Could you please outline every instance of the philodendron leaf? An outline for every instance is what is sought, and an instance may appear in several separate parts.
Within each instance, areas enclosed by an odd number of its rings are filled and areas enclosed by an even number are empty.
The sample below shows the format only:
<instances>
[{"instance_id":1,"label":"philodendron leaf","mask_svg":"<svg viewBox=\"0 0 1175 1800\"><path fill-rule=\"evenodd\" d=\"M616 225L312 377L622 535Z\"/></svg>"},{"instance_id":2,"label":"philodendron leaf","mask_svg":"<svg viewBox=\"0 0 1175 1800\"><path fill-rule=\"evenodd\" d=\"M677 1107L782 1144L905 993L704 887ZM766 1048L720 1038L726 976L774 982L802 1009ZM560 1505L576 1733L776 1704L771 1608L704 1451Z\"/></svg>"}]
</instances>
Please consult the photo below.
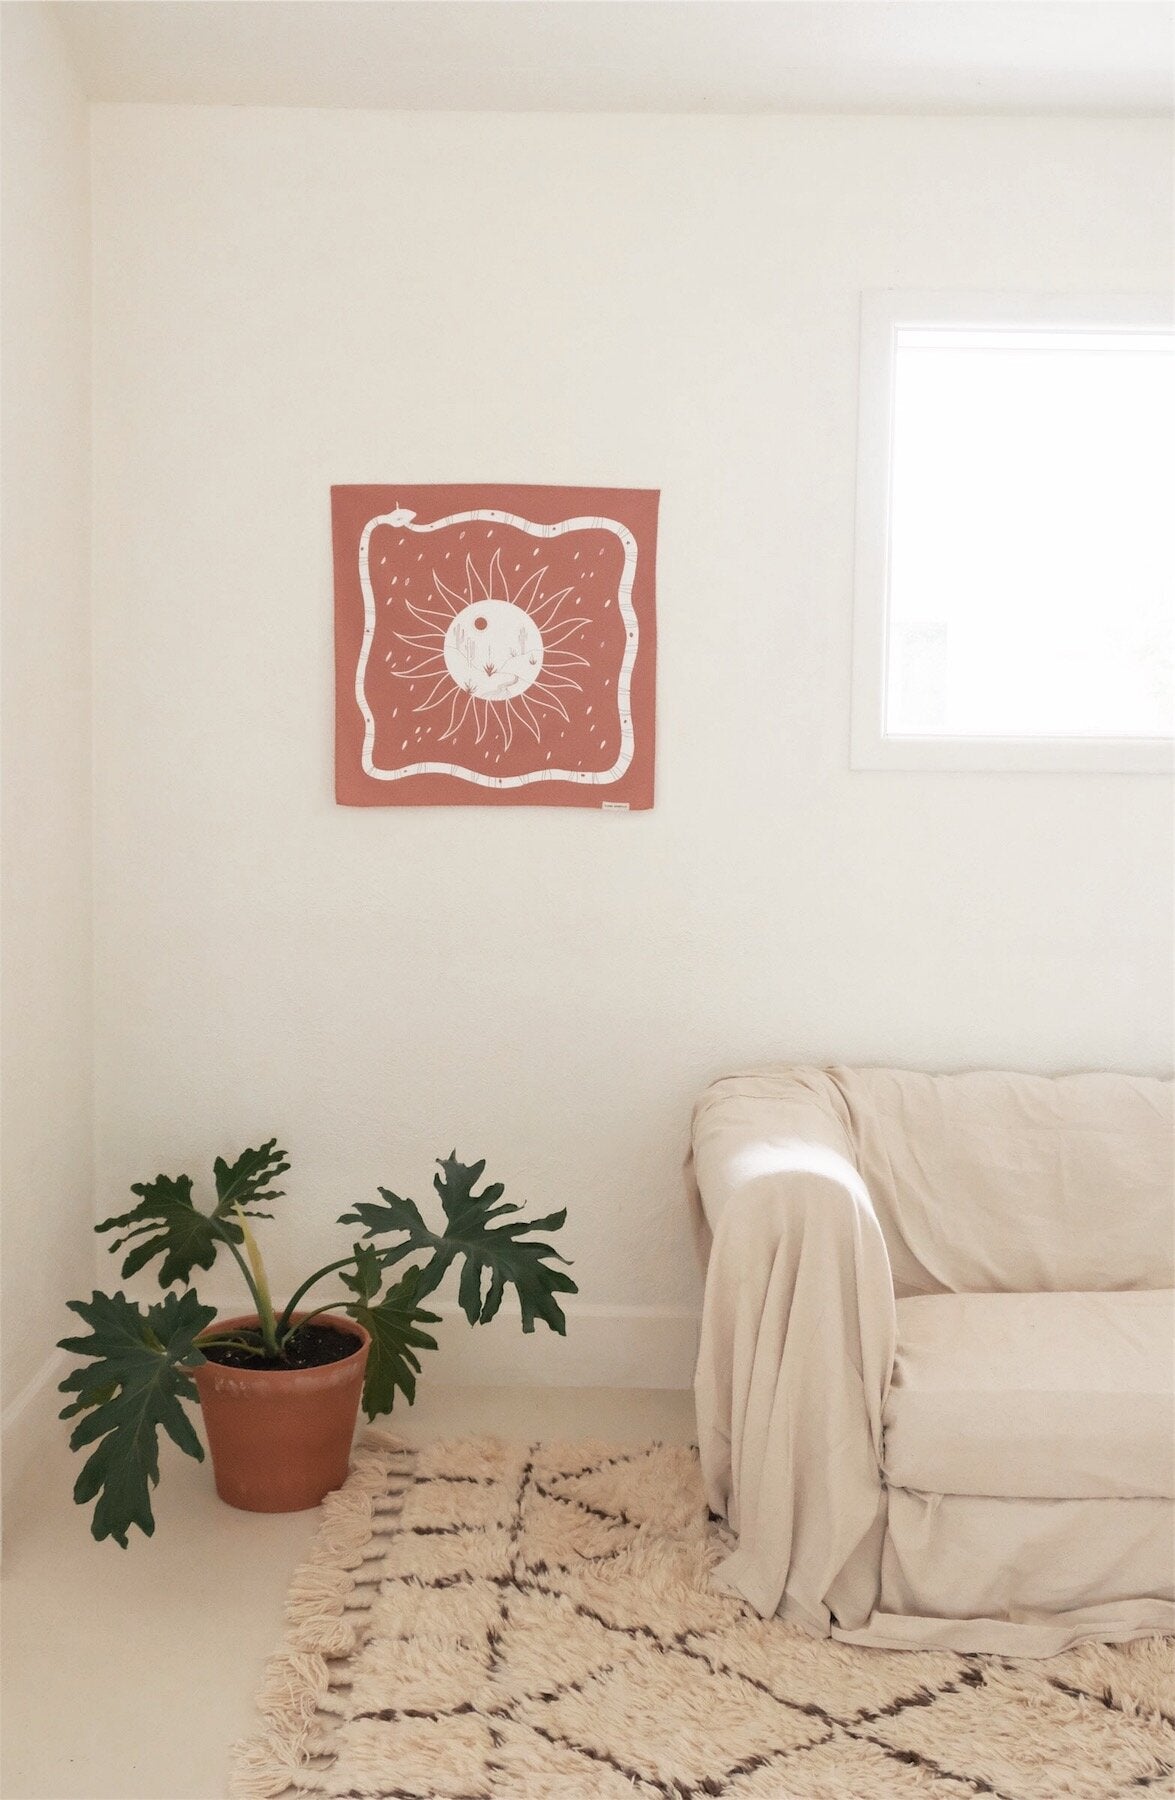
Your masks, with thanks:
<instances>
[{"instance_id":1,"label":"philodendron leaf","mask_svg":"<svg viewBox=\"0 0 1175 1800\"><path fill-rule=\"evenodd\" d=\"M244 1236L233 1210L239 1205L246 1217L272 1216L255 1210L256 1203L280 1197L268 1184L289 1166L273 1138L258 1149L248 1149L230 1166L217 1157L214 1170L218 1200L212 1215L203 1213L193 1203L191 1178L184 1174L174 1178L160 1174L152 1182L133 1184L131 1191L140 1197L140 1204L129 1212L106 1219L95 1228L99 1233L117 1230L122 1234L109 1245L112 1253L132 1243L120 1271L126 1279L160 1255L163 1260L157 1276L161 1287L189 1281L195 1268L210 1269L225 1235L238 1245Z\"/></svg>"},{"instance_id":2,"label":"philodendron leaf","mask_svg":"<svg viewBox=\"0 0 1175 1800\"><path fill-rule=\"evenodd\" d=\"M566 1261L549 1244L524 1238L528 1232L559 1229L567 1219L565 1209L535 1220L517 1219L496 1226L493 1222L522 1211L518 1204L499 1202L504 1186L492 1182L480 1193L473 1192L484 1171L484 1160L466 1166L457 1161L455 1153L438 1164L441 1173L433 1178L448 1222L442 1236L429 1231L415 1203L380 1188L383 1205L361 1204L341 1221L363 1225L369 1238L392 1230L406 1235L408 1242L379 1254L385 1267L421 1250L433 1253L422 1270L417 1291L422 1298L437 1288L455 1257L465 1259L459 1289L460 1304L471 1324L488 1322L498 1311L506 1284L514 1287L518 1295L524 1332L532 1332L538 1317L559 1334L565 1334L566 1320L555 1294L578 1292L575 1281L549 1265L551 1260Z\"/></svg>"},{"instance_id":3,"label":"philodendron leaf","mask_svg":"<svg viewBox=\"0 0 1175 1800\"><path fill-rule=\"evenodd\" d=\"M341 1216L338 1223L362 1224L370 1238L393 1230L406 1234L409 1242L378 1251L383 1266L389 1267L423 1247L430 1247L439 1241L429 1233L419 1209L411 1199L403 1198L380 1187L381 1203L370 1202L358 1203L352 1211Z\"/></svg>"},{"instance_id":4,"label":"philodendron leaf","mask_svg":"<svg viewBox=\"0 0 1175 1800\"><path fill-rule=\"evenodd\" d=\"M417 1328L421 1325L439 1323L439 1315L418 1308L419 1272L410 1269L376 1306L362 1301L347 1304L347 1312L371 1334L363 1393L363 1407L369 1418L392 1410L396 1392L401 1391L410 1406L415 1398L415 1378L421 1367L416 1350L437 1348L435 1339Z\"/></svg>"},{"instance_id":5,"label":"philodendron leaf","mask_svg":"<svg viewBox=\"0 0 1175 1800\"><path fill-rule=\"evenodd\" d=\"M125 1549L132 1524L149 1536L155 1531L149 1488L158 1484L158 1432L161 1427L186 1454L203 1461L203 1448L180 1402L199 1398L187 1370L204 1361L194 1342L215 1317L215 1309L202 1305L190 1289L143 1309L120 1293L110 1296L95 1292L91 1301L68 1303L90 1328L90 1336L62 1339L59 1347L91 1360L90 1366L75 1370L60 1383L60 1391L79 1396L59 1415L64 1419L84 1414L72 1432L69 1445L76 1450L96 1443L75 1484L74 1498L81 1505L98 1496L90 1530L97 1541L111 1535Z\"/></svg>"},{"instance_id":6,"label":"philodendron leaf","mask_svg":"<svg viewBox=\"0 0 1175 1800\"><path fill-rule=\"evenodd\" d=\"M186 1175L173 1178L160 1174L153 1182L133 1184L131 1191L141 1197L140 1204L130 1212L105 1220L94 1228L100 1233L118 1229L123 1233L110 1244L112 1253L134 1242L120 1269L124 1278L128 1278L160 1254L164 1259L157 1275L161 1286L167 1287L176 1282L188 1282L194 1268L211 1269L221 1240L210 1217L197 1210L192 1199L192 1180ZM221 1228L240 1242L240 1228L232 1220L221 1221Z\"/></svg>"},{"instance_id":7,"label":"philodendron leaf","mask_svg":"<svg viewBox=\"0 0 1175 1800\"><path fill-rule=\"evenodd\" d=\"M290 1168L285 1151L276 1147L276 1138L272 1138L256 1149L246 1149L231 1166L218 1156L214 1164L214 1174L217 1193L216 1215L223 1218L238 1207L249 1216L268 1217L273 1215L253 1211L257 1204L284 1197L284 1192L270 1185Z\"/></svg>"},{"instance_id":8,"label":"philodendron leaf","mask_svg":"<svg viewBox=\"0 0 1175 1800\"><path fill-rule=\"evenodd\" d=\"M367 1303L378 1293L383 1281L383 1272L379 1255L372 1246L356 1243L353 1247L356 1268L353 1273L340 1270L340 1279L343 1285L356 1294L361 1302Z\"/></svg>"}]
</instances>

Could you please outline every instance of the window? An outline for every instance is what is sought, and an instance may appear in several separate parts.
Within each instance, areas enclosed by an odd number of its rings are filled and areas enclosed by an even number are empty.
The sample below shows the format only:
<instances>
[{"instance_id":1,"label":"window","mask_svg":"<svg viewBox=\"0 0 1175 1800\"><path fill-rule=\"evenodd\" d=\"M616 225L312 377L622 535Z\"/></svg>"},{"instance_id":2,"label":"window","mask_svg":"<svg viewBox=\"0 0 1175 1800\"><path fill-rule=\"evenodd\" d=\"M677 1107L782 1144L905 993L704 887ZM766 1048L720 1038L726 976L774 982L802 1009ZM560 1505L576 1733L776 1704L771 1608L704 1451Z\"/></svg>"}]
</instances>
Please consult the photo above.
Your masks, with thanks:
<instances>
[{"instance_id":1,"label":"window","mask_svg":"<svg viewBox=\"0 0 1175 1800\"><path fill-rule=\"evenodd\" d=\"M1159 302L1024 300L882 294L865 296L862 325L853 737L854 767L1155 770L1170 767L1175 723L1175 339Z\"/></svg>"}]
</instances>

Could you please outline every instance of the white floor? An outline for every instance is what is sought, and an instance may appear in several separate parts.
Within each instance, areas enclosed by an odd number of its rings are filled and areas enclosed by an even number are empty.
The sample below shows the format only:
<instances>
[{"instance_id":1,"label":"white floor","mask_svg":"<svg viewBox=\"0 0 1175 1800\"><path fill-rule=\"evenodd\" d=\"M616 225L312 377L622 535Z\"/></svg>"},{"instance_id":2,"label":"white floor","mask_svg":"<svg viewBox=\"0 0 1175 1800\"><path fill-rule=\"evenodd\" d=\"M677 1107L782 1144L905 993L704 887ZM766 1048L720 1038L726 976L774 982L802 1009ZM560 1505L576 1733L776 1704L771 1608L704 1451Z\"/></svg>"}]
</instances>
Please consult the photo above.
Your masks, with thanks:
<instances>
[{"instance_id":1,"label":"white floor","mask_svg":"<svg viewBox=\"0 0 1175 1800\"><path fill-rule=\"evenodd\" d=\"M224 1800L227 1747L252 1726L251 1698L264 1663L279 1639L285 1585L312 1538L318 1513L266 1517L237 1512L216 1500L208 1462L199 1465L175 1452L162 1456L153 1540L134 1534L127 1552L89 1536L88 1511L71 1503L75 1459L59 1441L11 1503L6 1513L3 1582L3 1705L0 1788L4 1800ZM692 1395L685 1391L425 1387L414 1409L378 1423L413 1442L486 1431L511 1439L598 1437L619 1442L692 1440L694 1429Z\"/></svg>"}]
</instances>

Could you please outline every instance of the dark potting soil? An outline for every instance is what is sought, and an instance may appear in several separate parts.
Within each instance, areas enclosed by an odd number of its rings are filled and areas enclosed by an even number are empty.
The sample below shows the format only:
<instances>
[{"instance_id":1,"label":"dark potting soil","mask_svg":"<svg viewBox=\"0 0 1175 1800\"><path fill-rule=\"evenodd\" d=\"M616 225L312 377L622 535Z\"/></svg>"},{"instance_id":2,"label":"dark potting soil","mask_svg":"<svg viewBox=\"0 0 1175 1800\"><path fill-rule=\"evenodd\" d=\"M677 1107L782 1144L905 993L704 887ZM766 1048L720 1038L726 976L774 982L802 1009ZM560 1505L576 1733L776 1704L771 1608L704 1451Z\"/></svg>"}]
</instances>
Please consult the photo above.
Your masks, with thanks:
<instances>
[{"instance_id":1,"label":"dark potting soil","mask_svg":"<svg viewBox=\"0 0 1175 1800\"><path fill-rule=\"evenodd\" d=\"M297 1331L286 1345L284 1358L257 1355L225 1345L210 1345L204 1352L207 1360L223 1366L256 1371L285 1371L322 1366L345 1359L357 1351L362 1341L357 1335L331 1326L310 1324ZM260 1330L243 1328L234 1332L235 1337L245 1342L262 1346Z\"/></svg>"}]
</instances>

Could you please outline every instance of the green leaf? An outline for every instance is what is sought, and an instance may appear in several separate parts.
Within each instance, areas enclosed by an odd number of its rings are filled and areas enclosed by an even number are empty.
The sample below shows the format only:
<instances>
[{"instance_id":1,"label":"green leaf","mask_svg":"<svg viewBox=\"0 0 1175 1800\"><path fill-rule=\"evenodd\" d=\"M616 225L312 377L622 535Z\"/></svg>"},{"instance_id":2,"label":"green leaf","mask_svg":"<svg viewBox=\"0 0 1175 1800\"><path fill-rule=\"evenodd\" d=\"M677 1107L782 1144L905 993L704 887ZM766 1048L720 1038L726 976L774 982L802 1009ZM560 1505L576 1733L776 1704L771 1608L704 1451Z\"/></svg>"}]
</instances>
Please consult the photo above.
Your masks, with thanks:
<instances>
[{"instance_id":1,"label":"green leaf","mask_svg":"<svg viewBox=\"0 0 1175 1800\"><path fill-rule=\"evenodd\" d=\"M170 1295L144 1310L121 1293L110 1296L95 1292L90 1302L68 1303L90 1328L90 1336L61 1339L59 1347L91 1360L91 1366L75 1370L60 1383L60 1391L79 1395L60 1415L63 1419L84 1413L69 1439L72 1450L96 1443L75 1484L74 1499L81 1505L98 1496L90 1531L98 1541L111 1535L125 1549L132 1524L149 1536L155 1531L149 1488L158 1484L158 1431L163 1428L184 1453L203 1461L203 1448L180 1402L199 1398L187 1370L205 1361L194 1341L215 1317L215 1309L202 1305L192 1290Z\"/></svg>"},{"instance_id":2,"label":"green leaf","mask_svg":"<svg viewBox=\"0 0 1175 1800\"><path fill-rule=\"evenodd\" d=\"M381 1188L383 1205L362 1204L340 1222L363 1224L369 1237L395 1230L406 1235L407 1243L379 1253L385 1267L417 1252L430 1251L433 1257L421 1272L417 1293L423 1298L438 1286L455 1258L464 1258L458 1300L471 1324L488 1322L497 1312L507 1284L517 1289L524 1332L533 1332L538 1317L562 1336L567 1322L555 1294L578 1292L574 1280L548 1265L551 1260L566 1261L548 1244L523 1237L531 1231L560 1229L567 1218L565 1209L536 1220L514 1219L509 1225L493 1222L522 1211L517 1204L500 1202L503 1184L491 1183L480 1193L473 1192L485 1169L484 1159L468 1166L458 1162L454 1153L438 1165L442 1173L433 1178L448 1222L442 1236L430 1232L415 1204Z\"/></svg>"},{"instance_id":3,"label":"green leaf","mask_svg":"<svg viewBox=\"0 0 1175 1800\"><path fill-rule=\"evenodd\" d=\"M383 1203L360 1203L338 1220L339 1224L355 1224L363 1226L368 1237L376 1237L392 1230L404 1234L407 1241L399 1245L382 1247L375 1252L382 1267L386 1270L423 1249L432 1249L438 1241L428 1230L414 1201L397 1196L388 1189L379 1188ZM428 1291L438 1284L434 1280Z\"/></svg>"},{"instance_id":4,"label":"green leaf","mask_svg":"<svg viewBox=\"0 0 1175 1800\"><path fill-rule=\"evenodd\" d=\"M121 1273L127 1279L158 1255L164 1258L158 1277L161 1287L190 1280L193 1268L211 1269L221 1240L220 1232L226 1232L238 1243L241 1239L240 1227L230 1220L220 1221L218 1229L214 1229L214 1217L201 1213L192 1202L192 1180L184 1174L174 1179L161 1174L149 1183L133 1184L131 1192L141 1196L140 1204L130 1212L103 1221L95 1228L99 1233L119 1229L124 1233L110 1244L112 1253L133 1240L139 1240L123 1261Z\"/></svg>"},{"instance_id":5,"label":"green leaf","mask_svg":"<svg viewBox=\"0 0 1175 1800\"><path fill-rule=\"evenodd\" d=\"M437 1348L436 1339L418 1329L419 1325L439 1323L439 1315L420 1309L416 1303L419 1296L419 1271L409 1270L376 1307L361 1302L347 1303L346 1311L371 1334L371 1342L364 1380L363 1407L369 1419L392 1410L397 1390L403 1394L410 1406L415 1398L415 1378L421 1367L415 1350Z\"/></svg>"},{"instance_id":6,"label":"green leaf","mask_svg":"<svg viewBox=\"0 0 1175 1800\"><path fill-rule=\"evenodd\" d=\"M383 1272L379 1255L372 1246L356 1243L353 1248L356 1267L353 1275L340 1271L340 1279L343 1285L358 1295L360 1301L367 1303L378 1293L383 1281Z\"/></svg>"},{"instance_id":7,"label":"green leaf","mask_svg":"<svg viewBox=\"0 0 1175 1800\"><path fill-rule=\"evenodd\" d=\"M260 1202L268 1202L285 1196L283 1191L269 1185L290 1168L284 1150L276 1148L276 1138L272 1138L257 1149L245 1149L234 1164L228 1165L220 1156L215 1159L214 1172L218 1201L216 1209L217 1216L223 1218L238 1206L246 1212ZM272 1216L254 1213L249 1216Z\"/></svg>"},{"instance_id":8,"label":"green leaf","mask_svg":"<svg viewBox=\"0 0 1175 1800\"><path fill-rule=\"evenodd\" d=\"M267 1185L289 1167L284 1151L276 1149L276 1138L255 1149L246 1149L232 1166L219 1157L213 1163L218 1202L212 1214L203 1214L193 1203L191 1178L186 1175L173 1178L161 1174L149 1183L132 1184L131 1192L141 1197L139 1205L129 1212L105 1220L95 1228L100 1233L118 1229L122 1234L109 1245L112 1253L133 1242L120 1270L127 1279L159 1255L165 1258L157 1274L161 1288L189 1281L195 1268L210 1269L225 1235L236 1245L243 1241L241 1226L231 1214L238 1205L247 1217L269 1217L273 1215L255 1210L257 1203L281 1197L281 1191Z\"/></svg>"}]
</instances>

